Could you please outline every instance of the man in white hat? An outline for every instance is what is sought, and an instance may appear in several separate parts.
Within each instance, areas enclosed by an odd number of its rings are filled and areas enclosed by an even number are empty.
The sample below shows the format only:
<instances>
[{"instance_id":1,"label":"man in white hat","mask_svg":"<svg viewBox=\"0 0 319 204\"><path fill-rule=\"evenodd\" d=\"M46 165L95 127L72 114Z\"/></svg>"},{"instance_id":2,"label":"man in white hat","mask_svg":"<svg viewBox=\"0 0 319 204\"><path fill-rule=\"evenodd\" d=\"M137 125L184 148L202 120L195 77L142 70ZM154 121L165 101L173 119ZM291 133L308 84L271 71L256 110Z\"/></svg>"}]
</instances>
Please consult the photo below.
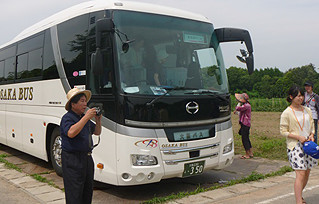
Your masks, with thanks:
<instances>
[{"instance_id":1,"label":"man in white hat","mask_svg":"<svg viewBox=\"0 0 319 204\"><path fill-rule=\"evenodd\" d=\"M68 102L66 103L65 108L68 112L62 117L60 128L62 140L62 165L64 186L65 190L66 202L67 204L74 203L92 203L93 189L94 165L91 155L93 142L90 134L101 135L101 115L97 116L96 108L88 109L86 112L87 104L91 97L91 92L87 90L82 91L77 88L72 88L67 95ZM91 120L94 116L96 123L95 125Z\"/></svg>"}]
</instances>

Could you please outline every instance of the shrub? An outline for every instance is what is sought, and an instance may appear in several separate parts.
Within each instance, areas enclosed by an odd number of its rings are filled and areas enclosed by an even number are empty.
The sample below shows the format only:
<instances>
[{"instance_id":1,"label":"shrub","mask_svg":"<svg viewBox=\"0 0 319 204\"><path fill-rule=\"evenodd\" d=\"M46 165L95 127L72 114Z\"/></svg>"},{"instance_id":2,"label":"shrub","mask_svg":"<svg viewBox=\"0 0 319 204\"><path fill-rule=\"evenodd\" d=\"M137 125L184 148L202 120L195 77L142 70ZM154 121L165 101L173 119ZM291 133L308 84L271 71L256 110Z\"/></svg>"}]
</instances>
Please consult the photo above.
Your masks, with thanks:
<instances>
[{"instance_id":1,"label":"shrub","mask_svg":"<svg viewBox=\"0 0 319 204\"><path fill-rule=\"evenodd\" d=\"M251 105L252 109L252 111L263 112L281 112L285 110L289 104L286 100L287 99L281 98L264 99L258 98L251 98L249 101ZM231 104L232 110L234 110L238 102L236 100L234 96L231 96Z\"/></svg>"}]
</instances>

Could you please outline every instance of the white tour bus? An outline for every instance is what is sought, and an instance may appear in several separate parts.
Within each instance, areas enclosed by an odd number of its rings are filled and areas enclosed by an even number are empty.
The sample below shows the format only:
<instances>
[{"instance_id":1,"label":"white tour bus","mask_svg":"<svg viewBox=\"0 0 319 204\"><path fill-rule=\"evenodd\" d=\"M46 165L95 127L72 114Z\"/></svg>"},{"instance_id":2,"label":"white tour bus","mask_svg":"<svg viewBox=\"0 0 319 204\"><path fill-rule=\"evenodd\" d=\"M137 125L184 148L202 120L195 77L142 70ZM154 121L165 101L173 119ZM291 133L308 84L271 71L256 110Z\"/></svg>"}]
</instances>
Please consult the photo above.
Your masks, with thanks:
<instances>
[{"instance_id":1,"label":"white tour bus","mask_svg":"<svg viewBox=\"0 0 319 204\"><path fill-rule=\"evenodd\" d=\"M96 145L93 151L95 166L95 180L116 185L134 185L150 183L173 177L186 177L201 174L204 170L224 168L232 163L234 154L234 146L231 117L230 97L226 72L220 47L220 43L232 41L244 41L248 51L243 50L240 59L247 64L248 72L253 72L253 48L248 30L229 28L214 29L213 25L203 16L176 9L142 3L106 0L102 1L97 0L80 4L58 13L28 28L12 40L0 47L0 143L47 161L51 161L56 172L61 176L61 140L59 126L61 118L65 113L66 93L73 87L90 90L93 94L88 106L99 106L102 110L102 133L100 137L92 136Z\"/></svg>"}]
</instances>

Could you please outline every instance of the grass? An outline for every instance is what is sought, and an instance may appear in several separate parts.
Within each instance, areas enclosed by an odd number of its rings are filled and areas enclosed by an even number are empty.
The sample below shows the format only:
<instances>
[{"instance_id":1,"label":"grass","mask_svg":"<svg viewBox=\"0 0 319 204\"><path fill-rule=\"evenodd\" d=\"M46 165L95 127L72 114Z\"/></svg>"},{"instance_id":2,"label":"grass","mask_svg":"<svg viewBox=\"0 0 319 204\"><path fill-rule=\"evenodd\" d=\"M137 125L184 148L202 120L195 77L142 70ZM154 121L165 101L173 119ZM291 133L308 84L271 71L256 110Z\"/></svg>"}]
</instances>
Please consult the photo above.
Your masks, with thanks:
<instances>
[{"instance_id":1,"label":"grass","mask_svg":"<svg viewBox=\"0 0 319 204\"><path fill-rule=\"evenodd\" d=\"M47 183L47 184L56 188L61 189L51 180L49 180L42 176L40 176L44 174L48 174L51 172L44 172L40 174L34 174L30 175L32 177L36 180L43 183ZM0 163L4 163L7 168L16 170L20 172L23 170L16 165L7 161L5 158L9 156L6 154L1 154L0 157Z\"/></svg>"},{"instance_id":2,"label":"grass","mask_svg":"<svg viewBox=\"0 0 319 204\"><path fill-rule=\"evenodd\" d=\"M173 200L183 198L187 196L194 195L199 193L213 190L230 186L242 183L248 183L246 182L256 181L270 177L283 175L287 172L291 172L293 170L289 167L285 166L278 171L267 174L262 174L253 172L248 176L240 179L232 180L222 185L217 185L207 188L203 188L199 185L196 190L189 192L180 192L176 194L172 194L168 196L162 197L155 197L148 201L142 203L149 204L158 203L162 203ZM272 142L268 142L268 139L264 137L260 137L254 142L257 144L262 143L262 141L267 141L264 146L263 151L260 151L260 155L266 156L273 155L269 153L273 149L272 147L277 144L276 139ZM29 175L39 182L47 183L49 185L59 189L59 187L52 181L42 176L42 175L51 173L49 172L44 172L40 174L35 174ZM16 171L22 172L21 168L20 168L13 164L9 162L5 159L8 155L4 154L0 154L0 162L5 164L8 168L18 170ZM240 137L235 135L235 143L236 144L235 148L240 149L240 148L237 144L241 141L236 141L240 139ZM259 152L256 152L255 155L258 155Z\"/></svg>"},{"instance_id":3,"label":"grass","mask_svg":"<svg viewBox=\"0 0 319 204\"><path fill-rule=\"evenodd\" d=\"M64 189L60 189L52 180L49 180L41 175L45 174L49 174L51 172L44 172L40 174L31 174L30 176L34 178L36 180L43 183L47 183L48 185L52 186L61 190L62 190Z\"/></svg>"},{"instance_id":4,"label":"grass","mask_svg":"<svg viewBox=\"0 0 319 204\"><path fill-rule=\"evenodd\" d=\"M143 202L144 204L162 203L174 200L183 198L187 196L194 195L199 193L221 188L230 186L242 183L248 183L246 182L256 181L270 177L275 176L279 176L292 171L290 167L286 166L277 171L267 174L262 174L253 172L248 176L240 179L232 180L222 185L218 184L214 186L208 188L204 188L199 185L194 191L188 192L180 192L176 194L172 194L164 197L154 197L153 199ZM270 159L283 160L287 160L286 151L286 145L285 138L280 137L280 138L264 136L256 135L249 135L253 146L254 156L259 157ZM234 134L235 154L244 154L245 152L241 140L241 136L237 134ZM41 174L34 174L30 175L35 179L41 182L46 183L54 187L58 188L53 181L49 180L42 176L42 175L47 173L43 173ZM15 169L20 172L23 172L20 168L13 164L12 164L5 159L8 156L5 154L0 154L0 162L4 163L8 168Z\"/></svg>"},{"instance_id":5,"label":"grass","mask_svg":"<svg viewBox=\"0 0 319 204\"><path fill-rule=\"evenodd\" d=\"M14 164L7 161L5 158L9 156L6 154L1 154L0 157L0 162L5 164L6 167L10 169L14 169L20 172L22 172L21 168L20 168Z\"/></svg>"},{"instance_id":6,"label":"grass","mask_svg":"<svg viewBox=\"0 0 319 204\"><path fill-rule=\"evenodd\" d=\"M254 156L259 157L265 158L273 160L287 160L286 149L286 139L282 137L277 137L254 135L250 135L250 139L253 147ZM199 193L221 188L231 186L236 184L245 183L253 181L256 181L270 177L279 176L292 171L291 167L285 166L279 170L265 175L253 172L248 176L237 180L232 180L227 183L223 185L218 185L207 188L202 188L199 185L197 189L191 192L182 192L163 197L155 197L148 201L144 202L145 204L162 203L167 202L173 200L180 199L187 196L194 195ZM239 134L234 134L235 154L246 154L242 144L241 137Z\"/></svg>"},{"instance_id":7,"label":"grass","mask_svg":"<svg viewBox=\"0 0 319 204\"><path fill-rule=\"evenodd\" d=\"M259 157L265 158L273 160L287 160L286 147L286 139L283 137L271 137L255 135L250 135L250 139L253 147L253 150L254 156ZM242 146L241 136L237 134L234 134L235 146L235 154L245 154L245 151L243 145Z\"/></svg>"},{"instance_id":8,"label":"grass","mask_svg":"<svg viewBox=\"0 0 319 204\"><path fill-rule=\"evenodd\" d=\"M156 197L150 200L143 202L145 204L149 204L162 203L167 202L173 200L184 198L184 197L194 195L203 192L209 191L226 187L231 186L242 183L245 183L253 181L258 181L262 179L264 179L275 176L280 176L288 172L292 171L291 167L284 166L279 170L278 171L267 174L262 174L254 172L253 172L248 176L240 179L232 180L227 183L222 185L218 185L207 188L203 188L199 186L195 191L189 192L181 192L177 194L172 194L168 196L162 197Z\"/></svg>"}]
</instances>

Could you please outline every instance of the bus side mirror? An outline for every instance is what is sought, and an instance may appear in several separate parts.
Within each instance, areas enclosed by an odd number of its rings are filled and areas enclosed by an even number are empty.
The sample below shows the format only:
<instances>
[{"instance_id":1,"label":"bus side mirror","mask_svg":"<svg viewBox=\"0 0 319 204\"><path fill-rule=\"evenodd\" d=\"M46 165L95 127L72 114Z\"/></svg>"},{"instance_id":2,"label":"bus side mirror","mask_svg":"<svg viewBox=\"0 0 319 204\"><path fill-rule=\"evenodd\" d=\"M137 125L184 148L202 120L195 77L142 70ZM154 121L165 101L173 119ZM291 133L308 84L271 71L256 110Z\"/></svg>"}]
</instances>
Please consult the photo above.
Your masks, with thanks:
<instances>
[{"instance_id":1,"label":"bus side mirror","mask_svg":"<svg viewBox=\"0 0 319 204\"><path fill-rule=\"evenodd\" d=\"M246 63L249 75L250 73L250 76L253 72L254 70L254 60L252 52L247 58L246 56Z\"/></svg>"},{"instance_id":2,"label":"bus side mirror","mask_svg":"<svg viewBox=\"0 0 319 204\"><path fill-rule=\"evenodd\" d=\"M108 18L105 18L97 20L96 25L96 46L97 48L101 48L102 33L109 32L113 32L114 30L114 25L112 19Z\"/></svg>"},{"instance_id":3,"label":"bus side mirror","mask_svg":"<svg viewBox=\"0 0 319 204\"><path fill-rule=\"evenodd\" d=\"M238 59L242 62L246 63L247 68L249 74L252 74L254 70L254 63L253 50L252 41L250 35L248 31L243 29L229 28L220 28L215 30L216 35L218 40L220 43L225 42L229 42L238 41L245 42L246 47L248 51L248 56L239 57L237 56Z\"/></svg>"},{"instance_id":4,"label":"bus side mirror","mask_svg":"<svg viewBox=\"0 0 319 204\"><path fill-rule=\"evenodd\" d=\"M104 19L99 19L96 23L96 51L91 56L91 69L93 70L93 74L96 75L102 74L103 70L103 57L101 52L102 38L102 34L106 32L113 32L114 30L114 25L112 19L108 18L102 18Z\"/></svg>"}]
</instances>

